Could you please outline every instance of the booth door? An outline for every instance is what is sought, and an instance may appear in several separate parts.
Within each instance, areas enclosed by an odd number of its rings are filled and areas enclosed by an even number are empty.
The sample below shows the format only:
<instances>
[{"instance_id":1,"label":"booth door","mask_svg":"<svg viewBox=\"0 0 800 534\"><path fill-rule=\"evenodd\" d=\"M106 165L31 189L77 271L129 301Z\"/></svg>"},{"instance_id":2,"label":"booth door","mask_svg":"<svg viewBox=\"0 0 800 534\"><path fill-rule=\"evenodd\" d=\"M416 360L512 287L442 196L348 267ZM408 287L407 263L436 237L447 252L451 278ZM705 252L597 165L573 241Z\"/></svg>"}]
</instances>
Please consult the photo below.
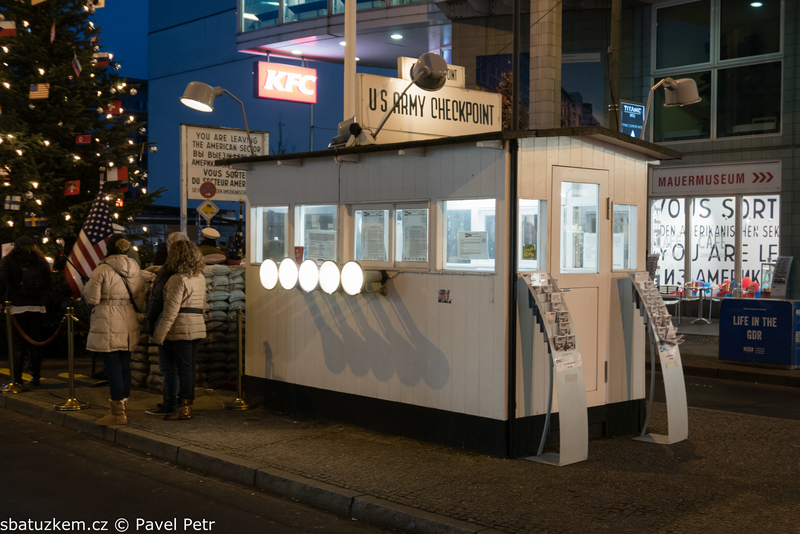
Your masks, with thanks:
<instances>
[{"instance_id":1,"label":"booth door","mask_svg":"<svg viewBox=\"0 0 800 534\"><path fill-rule=\"evenodd\" d=\"M569 290L563 296L573 320L578 348L582 358L588 406L604 405L606 400L605 367L608 349L611 232L611 221L607 213L608 185L609 173L605 170L599 170L554 166L553 171L552 199L557 200L557 209L551 210L552 246L549 264L549 271L562 290Z\"/></svg>"}]
</instances>

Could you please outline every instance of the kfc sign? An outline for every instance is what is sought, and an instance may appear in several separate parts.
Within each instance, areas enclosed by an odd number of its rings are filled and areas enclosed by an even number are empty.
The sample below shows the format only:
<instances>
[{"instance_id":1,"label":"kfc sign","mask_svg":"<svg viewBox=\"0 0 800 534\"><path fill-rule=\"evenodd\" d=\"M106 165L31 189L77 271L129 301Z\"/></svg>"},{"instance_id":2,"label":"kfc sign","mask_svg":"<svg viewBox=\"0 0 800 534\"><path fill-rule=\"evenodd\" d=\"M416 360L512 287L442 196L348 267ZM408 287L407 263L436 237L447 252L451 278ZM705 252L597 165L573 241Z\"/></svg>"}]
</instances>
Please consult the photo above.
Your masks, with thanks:
<instances>
[{"instance_id":1,"label":"kfc sign","mask_svg":"<svg viewBox=\"0 0 800 534\"><path fill-rule=\"evenodd\" d=\"M315 69L296 67L288 65L263 62L256 62L254 66L255 97L262 98L275 99L314 104L316 101L317 77Z\"/></svg>"}]
</instances>

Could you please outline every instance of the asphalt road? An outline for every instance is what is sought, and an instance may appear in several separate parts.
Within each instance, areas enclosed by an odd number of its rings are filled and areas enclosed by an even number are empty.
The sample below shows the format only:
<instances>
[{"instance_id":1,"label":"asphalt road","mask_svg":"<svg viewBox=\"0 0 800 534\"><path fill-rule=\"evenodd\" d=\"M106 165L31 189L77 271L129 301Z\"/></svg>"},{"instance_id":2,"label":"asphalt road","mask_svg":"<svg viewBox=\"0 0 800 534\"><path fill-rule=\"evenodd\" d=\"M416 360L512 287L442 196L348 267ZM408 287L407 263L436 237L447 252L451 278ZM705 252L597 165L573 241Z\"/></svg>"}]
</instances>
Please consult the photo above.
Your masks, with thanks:
<instances>
[{"instance_id":1,"label":"asphalt road","mask_svg":"<svg viewBox=\"0 0 800 534\"><path fill-rule=\"evenodd\" d=\"M291 534L312 532L337 533L364 533L391 532L321 511L255 490L194 473L166 462L88 437L83 434L6 410L0 410L0 451L3 479L0 495L0 531L58 531L51 522L76 521L84 523L59 523L60 530L87 532L187 532Z\"/></svg>"},{"instance_id":2,"label":"asphalt road","mask_svg":"<svg viewBox=\"0 0 800 534\"><path fill-rule=\"evenodd\" d=\"M690 376L685 376L687 402L688 406L745 414L765 416L796 420L800 420L800 388L786 387ZM655 402L664 402L663 382L659 373L656 377ZM647 387L649 388L650 376L648 372L647 377Z\"/></svg>"}]
</instances>

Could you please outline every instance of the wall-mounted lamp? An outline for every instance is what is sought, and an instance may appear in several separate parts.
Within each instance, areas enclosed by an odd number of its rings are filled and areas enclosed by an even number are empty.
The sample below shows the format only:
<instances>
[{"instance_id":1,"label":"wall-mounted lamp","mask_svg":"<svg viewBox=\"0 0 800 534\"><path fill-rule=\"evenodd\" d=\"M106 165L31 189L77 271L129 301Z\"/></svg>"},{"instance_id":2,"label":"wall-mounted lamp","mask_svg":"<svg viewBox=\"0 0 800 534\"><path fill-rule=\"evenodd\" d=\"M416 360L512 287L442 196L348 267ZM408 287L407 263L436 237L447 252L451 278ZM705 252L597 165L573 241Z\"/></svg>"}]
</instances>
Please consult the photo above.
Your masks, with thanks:
<instances>
[{"instance_id":1,"label":"wall-mounted lamp","mask_svg":"<svg viewBox=\"0 0 800 534\"><path fill-rule=\"evenodd\" d=\"M228 91L218 86L214 87L201 82L193 81L188 84L180 101L186 106L199 111L209 113L214 110L214 101L216 97L225 93L238 102L241 106L246 130L250 147L251 155L255 156L250 132L243 102Z\"/></svg>"},{"instance_id":2,"label":"wall-mounted lamp","mask_svg":"<svg viewBox=\"0 0 800 534\"><path fill-rule=\"evenodd\" d=\"M664 107L675 107L693 104L701 101L695 80L688 78L674 80L668 76L656 84L650 89L646 106L642 128L641 140L644 140L646 129L645 127L650 107L651 98L654 90L663 84L665 90L665 100Z\"/></svg>"},{"instance_id":3,"label":"wall-mounted lamp","mask_svg":"<svg viewBox=\"0 0 800 534\"><path fill-rule=\"evenodd\" d=\"M437 91L446 85L448 67L446 61L440 56L434 53L425 53L412 65L410 73L412 80L400 95L396 97L393 107L389 109L382 119L374 133L370 134L364 131L356 121L354 117L341 122L338 127L337 134L330 143L328 148L336 148L364 144L374 144L378 134L388 119L400 103L408 90L414 85L426 91Z\"/></svg>"},{"instance_id":4,"label":"wall-mounted lamp","mask_svg":"<svg viewBox=\"0 0 800 534\"><path fill-rule=\"evenodd\" d=\"M359 263L355 261L349 261L342 267L341 276L341 281L342 289L349 295L354 296L369 289L372 284L376 283L380 283L380 287L376 292L386 295L386 290L385 283L388 278L386 271L369 270L365 271Z\"/></svg>"},{"instance_id":5,"label":"wall-mounted lamp","mask_svg":"<svg viewBox=\"0 0 800 534\"><path fill-rule=\"evenodd\" d=\"M328 294L333 294L339 289L341 278L339 268L335 262L329 260L324 262L323 262L319 269L319 284L321 289Z\"/></svg>"},{"instance_id":6,"label":"wall-mounted lamp","mask_svg":"<svg viewBox=\"0 0 800 534\"><path fill-rule=\"evenodd\" d=\"M267 290L271 290L275 288L278 282L279 272L277 264L271 259L267 259L262 262L259 272L260 281L262 286Z\"/></svg>"},{"instance_id":7,"label":"wall-mounted lamp","mask_svg":"<svg viewBox=\"0 0 800 534\"><path fill-rule=\"evenodd\" d=\"M319 269L315 260L307 259L300 265L298 273L298 280L301 289L307 293L309 293L317 288L319 280Z\"/></svg>"},{"instance_id":8,"label":"wall-mounted lamp","mask_svg":"<svg viewBox=\"0 0 800 534\"><path fill-rule=\"evenodd\" d=\"M318 288L328 294L334 294L340 289L349 295L354 296L364 292L376 292L383 295L387 294L385 283L388 279L387 271L375 270L364 270L358 262L354 261L347 262L340 271L339 267L335 262L328 260L318 267L315 261L310 259L304 261L298 269L296 262L292 259L287 257L278 265L271 259L263 260L259 272L261 285L268 290L274 289L279 284L284 289L289 290L294 288L298 285L303 291L310 293Z\"/></svg>"},{"instance_id":9,"label":"wall-mounted lamp","mask_svg":"<svg viewBox=\"0 0 800 534\"><path fill-rule=\"evenodd\" d=\"M296 285L298 280L298 268L295 260L287 257L281 261L278 271L278 277L281 287L287 290L293 289Z\"/></svg>"}]
</instances>

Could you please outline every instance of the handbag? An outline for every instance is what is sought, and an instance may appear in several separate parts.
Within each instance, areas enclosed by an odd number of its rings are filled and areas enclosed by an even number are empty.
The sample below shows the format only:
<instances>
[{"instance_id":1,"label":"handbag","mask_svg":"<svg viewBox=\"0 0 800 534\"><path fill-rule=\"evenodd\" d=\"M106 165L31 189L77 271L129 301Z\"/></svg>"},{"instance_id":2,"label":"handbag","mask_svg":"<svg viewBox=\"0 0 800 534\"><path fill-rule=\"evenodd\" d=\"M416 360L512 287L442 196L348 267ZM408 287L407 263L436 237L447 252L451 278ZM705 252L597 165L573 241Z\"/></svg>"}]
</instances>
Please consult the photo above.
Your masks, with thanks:
<instances>
[{"instance_id":1,"label":"handbag","mask_svg":"<svg viewBox=\"0 0 800 534\"><path fill-rule=\"evenodd\" d=\"M135 312L141 313L136 304L128 283L127 279L112 266L106 262L106 265L110 267L115 273L119 275L123 282L128 292L130 300L134 308Z\"/></svg>"}]
</instances>

